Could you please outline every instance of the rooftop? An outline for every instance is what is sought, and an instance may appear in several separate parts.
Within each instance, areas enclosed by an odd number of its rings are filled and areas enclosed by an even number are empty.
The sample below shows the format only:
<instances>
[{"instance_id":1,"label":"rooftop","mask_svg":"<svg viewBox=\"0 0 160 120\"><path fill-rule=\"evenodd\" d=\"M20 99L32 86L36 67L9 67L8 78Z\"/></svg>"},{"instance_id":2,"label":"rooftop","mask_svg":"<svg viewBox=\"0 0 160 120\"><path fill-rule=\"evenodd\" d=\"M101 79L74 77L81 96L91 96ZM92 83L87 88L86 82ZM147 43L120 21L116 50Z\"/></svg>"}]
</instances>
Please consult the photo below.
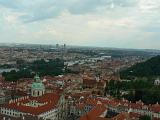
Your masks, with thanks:
<instances>
[{"instance_id":1,"label":"rooftop","mask_svg":"<svg viewBox=\"0 0 160 120\"><path fill-rule=\"evenodd\" d=\"M34 115L38 115L42 113L46 112L57 107L58 102L60 97L58 94L52 93L48 93L44 95L39 97L25 97L12 101L9 102L9 104L5 104L3 107L16 110L21 112L28 113ZM36 103L42 103L39 105L40 104L35 104L38 106L31 106L26 104L33 102L31 101L36 101Z\"/></svg>"}]
</instances>

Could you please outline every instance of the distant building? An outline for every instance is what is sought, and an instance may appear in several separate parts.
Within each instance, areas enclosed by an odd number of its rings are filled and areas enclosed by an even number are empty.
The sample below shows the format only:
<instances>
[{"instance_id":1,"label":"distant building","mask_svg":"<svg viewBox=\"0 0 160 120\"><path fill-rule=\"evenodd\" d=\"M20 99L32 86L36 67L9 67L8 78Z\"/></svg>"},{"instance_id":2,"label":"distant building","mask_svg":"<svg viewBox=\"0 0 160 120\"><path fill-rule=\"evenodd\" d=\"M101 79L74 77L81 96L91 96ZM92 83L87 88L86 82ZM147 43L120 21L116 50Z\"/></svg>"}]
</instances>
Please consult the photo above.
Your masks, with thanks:
<instances>
[{"instance_id":1,"label":"distant building","mask_svg":"<svg viewBox=\"0 0 160 120\"><path fill-rule=\"evenodd\" d=\"M86 89L87 88L92 90L93 94L104 95L104 91L106 86L106 82L105 81L97 80L99 81L87 79L83 79L83 83L82 88Z\"/></svg>"},{"instance_id":2,"label":"distant building","mask_svg":"<svg viewBox=\"0 0 160 120\"><path fill-rule=\"evenodd\" d=\"M159 86L160 84L160 79L158 78L154 81L154 85L155 85Z\"/></svg>"},{"instance_id":3,"label":"distant building","mask_svg":"<svg viewBox=\"0 0 160 120\"><path fill-rule=\"evenodd\" d=\"M5 103L11 99L11 95L12 94L8 93L2 89L0 87L0 105Z\"/></svg>"},{"instance_id":4,"label":"distant building","mask_svg":"<svg viewBox=\"0 0 160 120\"><path fill-rule=\"evenodd\" d=\"M3 90L1 88L0 91L0 104L6 103L5 102L5 95Z\"/></svg>"}]
</instances>

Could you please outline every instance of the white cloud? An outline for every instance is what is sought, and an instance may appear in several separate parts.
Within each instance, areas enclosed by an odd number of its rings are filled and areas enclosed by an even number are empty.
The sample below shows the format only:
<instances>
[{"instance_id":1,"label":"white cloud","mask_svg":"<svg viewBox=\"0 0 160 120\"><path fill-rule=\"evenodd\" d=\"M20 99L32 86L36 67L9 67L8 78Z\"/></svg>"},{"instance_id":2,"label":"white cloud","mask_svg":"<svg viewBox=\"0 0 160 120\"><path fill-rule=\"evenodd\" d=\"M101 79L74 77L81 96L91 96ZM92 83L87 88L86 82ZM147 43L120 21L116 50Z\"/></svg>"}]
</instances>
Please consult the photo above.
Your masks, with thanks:
<instances>
[{"instance_id":1,"label":"white cloud","mask_svg":"<svg viewBox=\"0 0 160 120\"><path fill-rule=\"evenodd\" d=\"M150 14L151 13L158 12L160 9L160 1L158 0L139 0L139 3L138 3L140 10L142 13L146 13Z\"/></svg>"}]
</instances>

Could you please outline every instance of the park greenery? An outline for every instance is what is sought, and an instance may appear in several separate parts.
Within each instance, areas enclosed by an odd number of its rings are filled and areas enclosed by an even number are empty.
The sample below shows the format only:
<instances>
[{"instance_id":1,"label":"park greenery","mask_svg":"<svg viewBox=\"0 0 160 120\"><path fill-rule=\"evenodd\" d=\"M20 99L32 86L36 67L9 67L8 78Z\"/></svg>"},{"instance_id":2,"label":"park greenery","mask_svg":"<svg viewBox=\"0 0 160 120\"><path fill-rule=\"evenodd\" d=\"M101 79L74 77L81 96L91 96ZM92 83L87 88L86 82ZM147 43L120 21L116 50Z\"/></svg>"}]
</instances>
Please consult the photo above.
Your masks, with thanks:
<instances>
[{"instance_id":1,"label":"park greenery","mask_svg":"<svg viewBox=\"0 0 160 120\"><path fill-rule=\"evenodd\" d=\"M151 117L147 116L142 116L138 119L141 120L151 120Z\"/></svg>"},{"instance_id":2,"label":"park greenery","mask_svg":"<svg viewBox=\"0 0 160 120\"><path fill-rule=\"evenodd\" d=\"M106 88L106 92L109 94L114 96L115 97L120 99L125 98L133 102L141 100L142 101L147 104L154 104L158 102L160 103L160 86L154 84L155 79L160 76L160 56L156 56L142 63L139 63L123 71L121 71L121 75L122 81L110 81L107 86Z\"/></svg>"},{"instance_id":3,"label":"park greenery","mask_svg":"<svg viewBox=\"0 0 160 120\"><path fill-rule=\"evenodd\" d=\"M54 59L56 60L47 60L49 61L42 60L38 60L28 64L22 63L19 65L19 71L17 71L13 70L9 72L3 72L2 74L5 78L5 80L10 81L14 81L15 83L18 79L23 78L30 78L34 76L36 72L37 73L41 76L47 75L56 76L62 74L66 72L64 69L64 61L59 59Z\"/></svg>"},{"instance_id":4,"label":"park greenery","mask_svg":"<svg viewBox=\"0 0 160 120\"><path fill-rule=\"evenodd\" d=\"M119 99L120 99L124 98L129 100L130 101L135 102L140 100L147 104L154 104L158 102L160 102L160 88L159 86L155 86L150 80L138 79L140 80L131 81L125 82L127 81L110 81L107 86L106 89L107 94L109 94Z\"/></svg>"},{"instance_id":5,"label":"park greenery","mask_svg":"<svg viewBox=\"0 0 160 120\"><path fill-rule=\"evenodd\" d=\"M160 76L160 55L155 57L154 57L144 62L140 63L137 64L127 69L120 72L120 74L122 79L128 79L136 77L146 77L150 78L148 77Z\"/></svg>"}]
</instances>

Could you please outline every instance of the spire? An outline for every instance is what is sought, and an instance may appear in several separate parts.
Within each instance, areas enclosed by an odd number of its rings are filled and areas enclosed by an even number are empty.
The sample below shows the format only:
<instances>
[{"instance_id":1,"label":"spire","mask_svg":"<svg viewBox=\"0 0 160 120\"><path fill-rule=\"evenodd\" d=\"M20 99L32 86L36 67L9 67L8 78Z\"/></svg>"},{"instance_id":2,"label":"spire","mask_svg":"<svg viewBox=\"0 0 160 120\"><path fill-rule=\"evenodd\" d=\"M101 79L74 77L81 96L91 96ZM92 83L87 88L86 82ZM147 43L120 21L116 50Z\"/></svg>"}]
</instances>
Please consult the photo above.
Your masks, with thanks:
<instances>
[{"instance_id":1,"label":"spire","mask_svg":"<svg viewBox=\"0 0 160 120\"><path fill-rule=\"evenodd\" d=\"M36 74L34 78L35 80L35 82L41 82L40 78L38 74Z\"/></svg>"}]
</instances>

